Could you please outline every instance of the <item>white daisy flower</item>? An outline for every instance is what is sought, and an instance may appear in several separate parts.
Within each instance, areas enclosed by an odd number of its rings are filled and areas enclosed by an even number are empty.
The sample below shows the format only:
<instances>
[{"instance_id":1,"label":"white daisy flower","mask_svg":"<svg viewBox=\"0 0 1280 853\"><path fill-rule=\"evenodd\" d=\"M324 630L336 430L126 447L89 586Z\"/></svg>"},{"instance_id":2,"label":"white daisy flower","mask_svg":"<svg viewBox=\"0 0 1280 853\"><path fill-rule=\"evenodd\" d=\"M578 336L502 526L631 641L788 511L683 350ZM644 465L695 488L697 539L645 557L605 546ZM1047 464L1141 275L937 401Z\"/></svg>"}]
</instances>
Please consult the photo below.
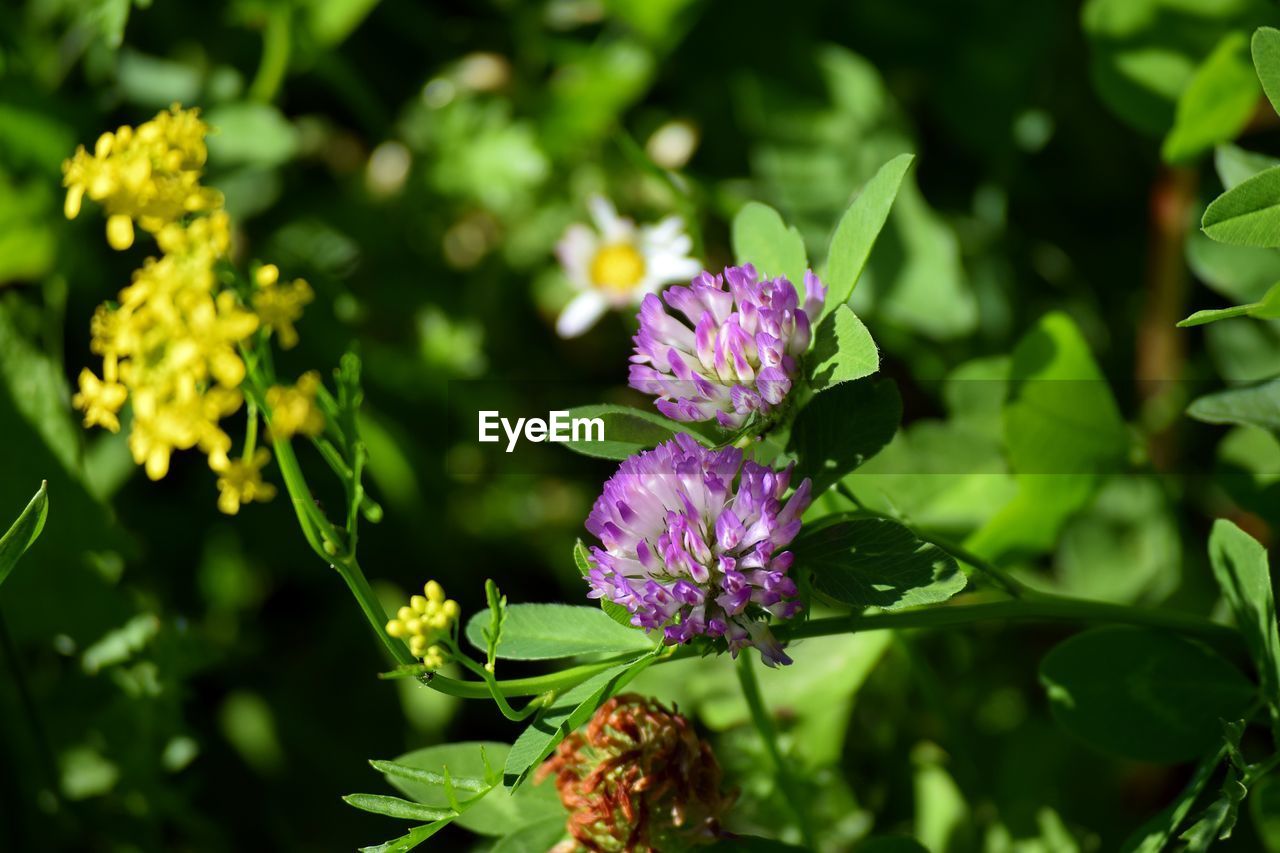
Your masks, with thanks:
<instances>
[{"instance_id":1,"label":"white daisy flower","mask_svg":"<svg viewBox=\"0 0 1280 853\"><path fill-rule=\"evenodd\" d=\"M571 284L578 293L561 312L556 325L557 333L566 339L579 336L593 326L607 309L621 310L639 305L646 294L655 293L668 283L690 280L702 270L701 264L689 254L693 245L680 216L669 216L655 225L638 227L631 219L620 217L612 204L598 194L587 201L594 227L579 223L569 226L556 248L557 256Z\"/></svg>"}]
</instances>

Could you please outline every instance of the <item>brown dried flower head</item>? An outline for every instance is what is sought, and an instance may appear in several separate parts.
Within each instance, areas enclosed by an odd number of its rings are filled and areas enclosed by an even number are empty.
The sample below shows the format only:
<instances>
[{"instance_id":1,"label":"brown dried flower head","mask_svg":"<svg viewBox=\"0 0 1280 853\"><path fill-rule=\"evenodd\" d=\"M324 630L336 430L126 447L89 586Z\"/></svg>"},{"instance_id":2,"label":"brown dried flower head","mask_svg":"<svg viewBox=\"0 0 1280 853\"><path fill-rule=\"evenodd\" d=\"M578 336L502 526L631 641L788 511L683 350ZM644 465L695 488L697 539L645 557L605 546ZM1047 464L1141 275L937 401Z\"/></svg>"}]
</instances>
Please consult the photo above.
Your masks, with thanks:
<instances>
[{"instance_id":1,"label":"brown dried flower head","mask_svg":"<svg viewBox=\"0 0 1280 853\"><path fill-rule=\"evenodd\" d=\"M733 803L734 795L721 793L721 770L710 747L697 736L688 720L653 700L632 693L613 697L600 708L585 728L567 737L537 772L538 783L552 774L562 802L570 814L566 827L579 847L594 851L643 851L677 849L713 842L719 834L720 820Z\"/></svg>"}]
</instances>

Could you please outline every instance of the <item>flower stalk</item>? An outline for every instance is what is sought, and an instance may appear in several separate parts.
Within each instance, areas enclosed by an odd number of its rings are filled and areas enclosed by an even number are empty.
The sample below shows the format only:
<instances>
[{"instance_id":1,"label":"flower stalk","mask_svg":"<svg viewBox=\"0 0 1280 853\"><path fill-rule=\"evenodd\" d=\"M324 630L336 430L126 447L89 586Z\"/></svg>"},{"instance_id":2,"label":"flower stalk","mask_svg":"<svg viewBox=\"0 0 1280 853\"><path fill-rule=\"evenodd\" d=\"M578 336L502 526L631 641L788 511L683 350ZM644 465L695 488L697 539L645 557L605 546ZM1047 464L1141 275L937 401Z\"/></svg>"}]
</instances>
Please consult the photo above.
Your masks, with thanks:
<instances>
[{"instance_id":1,"label":"flower stalk","mask_svg":"<svg viewBox=\"0 0 1280 853\"><path fill-rule=\"evenodd\" d=\"M764 703L750 654L739 655L736 667L740 686L754 726L759 734L777 781L777 787L794 816L807 849L816 849L813 834L804 805L804 800L788 764L779 747L777 733L772 716Z\"/></svg>"}]
</instances>

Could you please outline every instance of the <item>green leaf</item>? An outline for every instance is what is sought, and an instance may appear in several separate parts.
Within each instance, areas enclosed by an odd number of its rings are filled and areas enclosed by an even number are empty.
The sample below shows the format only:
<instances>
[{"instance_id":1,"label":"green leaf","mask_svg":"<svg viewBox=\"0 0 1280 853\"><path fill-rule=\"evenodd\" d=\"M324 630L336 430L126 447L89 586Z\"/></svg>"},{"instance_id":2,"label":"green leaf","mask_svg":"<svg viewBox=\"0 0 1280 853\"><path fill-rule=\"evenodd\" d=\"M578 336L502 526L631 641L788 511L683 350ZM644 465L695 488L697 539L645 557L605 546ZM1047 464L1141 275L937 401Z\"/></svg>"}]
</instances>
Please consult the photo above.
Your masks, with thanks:
<instances>
[{"instance_id":1,"label":"green leaf","mask_svg":"<svg viewBox=\"0 0 1280 853\"><path fill-rule=\"evenodd\" d=\"M344 41L363 21L366 17L378 4L379 0L318 0L304 4L310 32L318 45L322 47L331 47Z\"/></svg>"},{"instance_id":2,"label":"green leaf","mask_svg":"<svg viewBox=\"0 0 1280 853\"><path fill-rule=\"evenodd\" d=\"M1186 260L1193 273L1212 290L1233 303L1249 303L1259 300L1274 283L1280 280L1280 254L1271 249L1232 246L1216 242L1199 230L1187 235Z\"/></svg>"},{"instance_id":3,"label":"green leaf","mask_svg":"<svg viewBox=\"0 0 1280 853\"><path fill-rule=\"evenodd\" d=\"M370 766L387 776L424 785L445 786L447 779L449 784L458 789L477 793L487 792L494 784L480 778L459 777L452 774L446 777L443 773L386 760L370 760Z\"/></svg>"},{"instance_id":4,"label":"green leaf","mask_svg":"<svg viewBox=\"0 0 1280 853\"><path fill-rule=\"evenodd\" d=\"M951 225L931 207L916 185L913 175L905 179L892 213L890 225L883 237L884 251L877 254L864 278L869 288L868 300L874 307L877 320L901 326L935 340L951 340L971 333L978 327L979 313L975 289L967 277L961 257L960 241ZM886 256L886 270L881 269L880 256Z\"/></svg>"},{"instance_id":5,"label":"green leaf","mask_svg":"<svg viewBox=\"0 0 1280 853\"><path fill-rule=\"evenodd\" d=\"M1164 599L1177 588L1181 574L1182 544L1178 526L1166 488L1157 478L1123 474L1105 480L1088 506L1072 518L1061 531L1055 557L1055 566L1061 592L1078 597L1124 604L1140 602L1150 604Z\"/></svg>"},{"instance_id":6,"label":"green leaf","mask_svg":"<svg viewBox=\"0 0 1280 853\"><path fill-rule=\"evenodd\" d=\"M620 405L603 404L577 407L569 410L569 419L600 419L603 423L603 441L582 440L599 434L595 428L583 430L579 439L564 442L565 447L587 456L615 460L622 460L669 440L679 433L688 433L705 445L706 439L695 430L650 411Z\"/></svg>"},{"instance_id":7,"label":"green leaf","mask_svg":"<svg viewBox=\"0 0 1280 853\"><path fill-rule=\"evenodd\" d=\"M48 512L47 482L44 482L14 523L0 540L0 585L8 577L21 557L39 536L44 526Z\"/></svg>"},{"instance_id":8,"label":"green leaf","mask_svg":"<svg viewBox=\"0 0 1280 853\"><path fill-rule=\"evenodd\" d=\"M490 849L489 853L545 853L555 847L558 842L567 835L565 815L558 815L526 826L502 838Z\"/></svg>"},{"instance_id":9,"label":"green leaf","mask_svg":"<svg viewBox=\"0 0 1280 853\"><path fill-rule=\"evenodd\" d=\"M815 391L820 391L840 383L869 376L879 370L879 353L875 343L862 321L843 303L818 326L813 350L810 356L810 381Z\"/></svg>"},{"instance_id":10,"label":"green leaf","mask_svg":"<svg viewBox=\"0 0 1280 853\"><path fill-rule=\"evenodd\" d=\"M426 806L446 809L450 804L442 784L409 777L400 768L417 769L443 779L446 770L456 787L465 791L473 781L500 783L501 769L511 749L509 744L485 741L448 743L412 751L396 758L394 764L400 772L386 775L387 782L407 797ZM554 786L529 786L514 792L498 787L478 801L473 798L463 801L464 809L456 821L459 826L482 835L500 836L553 816L563 817L563 810Z\"/></svg>"},{"instance_id":11,"label":"green leaf","mask_svg":"<svg viewBox=\"0 0 1280 853\"><path fill-rule=\"evenodd\" d=\"M453 819L458 813L450 809L434 808L392 796L368 794L353 794L342 797L344 801L357 809L386 816L411 820L441 821Z\"/></svg>"},{"instance_id":12,"label":"green leaf","mask_svg":"<svg viewBox=\"0 0 1280 853\"><path fill-rule=\"evenodd\" d=\"M884 164L868 182L840 219L829 247L825 277L828 293L823 315L830 313L848 301L857 285L879 235L884 226L902 183L903 179L914 160L914 154L899 154Z\"/></svg>"},{"instance_id":13,"label":"green leaf","mask_svg":"<svg viewBox=\"0 0 1280 853\"><path fill-rule=\"evenodd\" d=\"M533 768L542 762L569 733L585 723L600 706L653 660L649 654L629 663L620 664L597 674L562 694L525 729L512 746L504 768L504 781L510 788L519 789Z\"/></svg>"},{"instance_id":14,"label":"green leaf","mask_svg":"<svg viewBox=\"0 0 1280 853\"><path fill-rule=\"evenodd\" d=\"M933 743L922 743L912 751L914 797L916 805L913 833L929 851L943 851L976 849L972 810L963 792L946 767L947 755Z\"/></svg>"},{"instance_id":15,"label":"green leaf","mask_svg":"<svg viewBox=\"0 0 1280 853\"><path fill-rule=\"evenodd\" d=\"M1209 541L1209 553L1214 575L1235 618L1236 625L1243 636L1259 675L1263 694L1275 709L1280 709L1280 637L1266 549L1229 520L1219 519L1214 524Z\"/></svg>"},{"instance_id":16,"label":"green leaf","mask_svg":"<svg viewBox=\"0 0 1280 853\"><path fill-rule=\"evenodd\" d=\"M1158 136L1165 134L1173 122L1176 101L1190 83L1204 58L1227 33L1255 26L1259 13L1258 5L1251 2L1192 0L1088 0L1080 16L1090 49L1090 75L1098 94L1115 115L1134 127Z\"/></svg>"},{"instance_id":17,"label":"green leaf","mask_svg":"<svg viewBox=\"0 0 1280 853\"><path fill-rule=\"evenodd\" d=\"M1010 554L1033 553L1052 548L1064 523L1090 500L1101 474L1124 469L1130 442L1129 432L1104 377L1074 321L1063 313L1047 313L1016 346L1009 368L1008 396L1002 409L1003 435L1009 464L1014 473L1017 490L1012 500L970 537L966 544L973 551L994 560Z\"/></svg>"},{"instance_id":18,"label":"green leaf","mask_svg":"<svg viewBox=\"0 0 1280 853\"><path fill-rule=\"evenodd\" d=\"M497 657L508 660L543 660L591 654L616 654L651 651L655 642L640 631L619 624L599 608L561 604L516 604L508 606L502 637L497 650ZM487 623L488 613L483 611L472 616L466 627L467 638L476 648L485 649L484 627Z\"/></svg>"},{"instance_id":19,"label":"green leaf","mask_svg":"<svg viewBox=\"0 0 1280 853\"><path fill-rule=\"evenodd\" d=\"M1260 27L1254 32L1251 42L1252 60L1263 89L1274 110L1280 113L1280 30L1269 27Z\"/></svg>"},{"instance_id":20,"label":"green leaf","mask_svg":"<svg viewBox=\"0 0 1280 853\"><path fill-rule=\"evenodd\" d=\"M1203 646L1170 633L1135 627L1110 627L1088 631L1059 644L1041 661L1040 680L1046 689L1054 719L1069 732L1097 749L1138 760L1171 763L1195 757L1212 748L1219 738L1219 720L1240 718L1256 698L1255 688L1233 665Z\"/></svg>"},{"instance_id":21,"label":"green leaf","mask_svg":"<svg viewBox=\"0 0 1280 853\"><path fill-rule=\"evenodd\" d=\"M631 615L626 608L606 598L599 599L602 610L616 622L621 625L632 628ZM587 577L591 571L592 565L588 549L579 538L575 543L573 554L575 564L581 576Z\"/></svg>"},{"instance_id":22,"label":"green leaf","mask_svg":"<svg viewBox=\"0 0 1280 853\"><path fill-rule=\"evenodd\" d=\"M991 560L999 560L1009 555L1035 554L1052 549L1059 539L1062 528L1095 494L1099 476L1091 474L1067 475L1043 474L1021 474L1013 478L1016 490L1012 499L966 540L965 547Z\"/></svg>"},{"instance_id":23,"label":"green leaf","mask_svg":"<svg viewBox=\"0 0 1280 853\"><path fill-rule=\"evenodd\" d=\"M1247 125L1256 107L1259 91L1249 60L1248 41L1243 33L1233 32L1225 36L1198 68L1178 99L1174 124L1164 141L1161 155L1166 162L1179 163L1195 157L1217 144L1234 138Z\"/></svg>"},{"instance_id":24,"label":"green leaf","mask_svg":"<svg viewBox=\"0 0 1280 853\"><path fill-rule=\"evenodd\" d=\"M1267 155L1243 149L1233 144L1221 144L1215 150L1214 160L1215 170L1225 190L1229 190L1257 174L1280 164L1280 159Z\"/></svg>"},{"instance_id":25,"label":"green leaf","mask_svg":"<svg viewBox=\"0 0 1280 853\"><path fill-rule=\"evenodd\" d=\"M488 607L489 621L487 625L482 626L482 636L486 653L486 663L491 672L497 657L497 649L501 641L503 630L508 614L508 605L506 597L501 595L495 582L491 579L486 579L485 590Z\"/></svg>"},{"instance_id":26,"label":"green leaf","mask_svg":"<svg viewBox=\"0 0 1280 853\"><path fill-rule=\"evenodd\" d=\"M812 477L815 495L820 494L880 451L892 438L901 419L901 400L895 383L885 378L867 377L840 384L815 396L797 415L790 434L789 447L797 456L797 477Z\"/></svg>"},{"instance_id":27,"label":"green leaf","mask_svg":"<svg viewBox=\"0 0 1280 853\"><path fill-rule=\"evenodd\" d=\"M220 105L209 110L204 117L211 128L207 141L210 163L218 167L241 166L247 165L262 167L276 166L285 163L295 155L298 146L297 131L278 109L268 104L248 102Z\"/></svg>"},{"instance_id":28,"label":"green leaf","mask_svg":"<svg viewBox=\"0 0 1280 853\"><path fill-rule=\"evenodd\" d=\"M1207 423L1248 425L1260 427L1275 432L1280 432L1280 379L1275 379L1254 386L1225 390L1201 397L1192 402L1187 410L1188 416Z\"/></svg>"},{"instance_id":29,"label":"green leaf","mask_svg":"<svg viewBox=\"0 0 1280 853\"><path fill-rule=\"evenodd\" d=\"M1231 245L1266 248L1280 247L1280 167L1273 167L1252 177L1215 199L1205 211L1201 223L1203 232L1214 240Z\"/></svg>"},{"instance_id":30,"label":"green leaf","mask_svg":"<svg viewBox=\"0 0 1280 853\"><path fill-rule=\"evenodd\" d=\"M1015 473L1066 474L1108 472L1124 465L1130 442L1129 432L1105 379L1077 326L1067 315L1055 312L1044 316L1015 348L1010 373L1010 393L1004 409L1004 433L1010 464Z\"/></svg>"},{"instance_id":31,"label":"green leaf","mask_svg":"<svg viewBox=\"0 0 1280 853\"><path fill-rule=\"evenodd\" d=\"M753 201L743 206L734 218L732 225L732 242L735 258L739 264L752 263L762 278L786 277L796 286L803 302L804 279L808 264L803 238L795 228L787 226L777 211L767 205Z\"/></svg>"},{"instance_id":32,"label":"green leaf","mask_svg":"<svg viewBox=\"0 0 1280 853\"><path fill-rule=\"evenodd\" d=\"M876 607L891 610L943 602L964 589L967 579L952 557L936 545L922 541L907 528L891 520L876 518L843 518L830 522L820 522L802 531L793 546L797 565L813 572L813 584L816 591L838 603L856 608Z\"/></svg>"},{"instance_id":33,"label":"green leaf","mask_svg":"<svg viewBox=\"0 0 1280 853\"><path fill-rule=\"evenodd\" d=\"M450 817L427 824L415 827L405 835L382 844L361 848L359 853L405 853L412 850L454 821Z\"/></svg>"},{"instance_id":34,"label":"green leaf","mask_svg":"<svg viewBox=\"0 0 1280 853\"><path fill-rule=\"evenodd\" d=\"M1180 327L1188 327L1206 324L1220 320L1243 316L1249 316L1262 319L1273 319L1280 318L1280 282L1270 288L1259 302L1222 309L1209 309L1199 311L1176 324Z\"/></svg>"}]
</instances>

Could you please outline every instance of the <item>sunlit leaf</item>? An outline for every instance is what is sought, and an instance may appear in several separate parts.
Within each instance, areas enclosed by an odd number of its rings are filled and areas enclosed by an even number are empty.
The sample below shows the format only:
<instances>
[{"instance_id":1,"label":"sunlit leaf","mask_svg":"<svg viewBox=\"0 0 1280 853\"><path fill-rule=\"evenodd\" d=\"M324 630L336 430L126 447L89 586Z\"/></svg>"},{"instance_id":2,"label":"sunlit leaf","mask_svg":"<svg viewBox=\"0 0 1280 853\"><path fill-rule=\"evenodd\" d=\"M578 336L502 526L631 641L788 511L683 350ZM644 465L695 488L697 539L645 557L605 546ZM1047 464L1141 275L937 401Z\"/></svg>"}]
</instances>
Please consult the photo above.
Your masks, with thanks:
<instances>
[{"instance_id":1,"label":"sunlit leaf","mask_svg":"<svg viewBox=\"0 0 1280 853\"><path fill-rule=\"evenodd\" d=\"M803 282L808 263L803 239L796 229L787 225L775 210L764 204L752 201L746 204L733 219L732 240L735 258L739 264L752 263L762 278L786 277L795 285L803 300Z\"/></svg>"},{"instance_id":2,"label":"sunlit leaf","mask_svg":"<svg viewBox=\"0 0 1280 853\"><path fill-rule=\"evenodd\" d=\"M385 795L363 794L353 794L342 797L344 801L357 809L386 816L411 820L439 821L456 817L456 812L450 809L433 808L396 797Z\"/></svg>"},{"instance_id":3,"label":"sunlit leaf","mask_svg":"<svg viewBox=\"0 0 1280 853\"><path fill-rule=\"evenodd\" d=\"M1280 30L1270 27L1260 27L1254 32L1251 42L1251 53L1256 72L1268 99L1274 109L1280 112Z\"/></svg>"},{"instance_id":4,"label":"sunlit leaf","mask_svg":"<svg viewBox=\"0 0 1280 853\"><path fill-rule=\"evenodd\" d=\"M501 772L511 747L505 743L459 741L415 750L398 757L393 762L398 772L386 774L387 781L408 798L427 806L444 809L451 805L441 782L446 772L453 781L466 807L456 819L458 826L483 835L503 835L552 816L564 816L554 786L526 786L513 793L501 786ZM496 785L492 791L476 802L470 792L479 781ZM427 776L415 777L401 768L420 771Z\"/></svg>"},{"instance_id":5,"label":"sunlit leaf","mask_svg":"<svg viewBox=\"0 0 1280 853\"><path fill-rule=\"evenodd\" d=\"M510 660L535 660L561 658L589 654L616 654L650 651L655 642L644 633L622 625L596 607L561 604L514 604L507 607L507 614L497 652L498 658ZM467 622L466 637L478 650L487 648L483 631L489 620L489 611L479 611Z\"/></svg>"},{"instance_id":6,"label":"sunlit leaf","mask_svg":"<svg viewBox=\"0 0 1280 853\"><path fill-rule=\"evenodd\" d=\"M1217 198L1206 209L1201 223L1203 231L1212 239L1235 246L1270 248L1280 247L1280 167L1273 167L1246 180Z\"/></svg>"},{"instance_id":7,"label":"sunlit leaf","mask_svg":"<svg viewBox=\"0 0 1280 853\"><path fill-rule=\"evenodd\" d=\"M1276 608L1266 549L1258 542L1227 519L1219 519L1214 524L1209 541L1209 552L1214 575L1250 652L1261 681L1263 694L1280 715L1280 629L1277 625Z\"/></svg>"},{"instance_id":8,"label":"sunlit leaf","mask_svg":"<svg viewBox=\"0 0 1280 853\"><path fill-rule=\"evenodd\" d=\"M829 289L823 314L827 314L848 301L865 267L878 237L885 224L904 178L914 159L913 154L901 154L885 163L867 183L840 220L829 246L824 283Z\"/></svg>"},{"instance_id":9,"label":"sunlit leaf","mask_svg":"<svg viewBox=\"0 0 1280 853\"><path fill-rule=\"evenodd\" d=\"M1252 117L1257 103L1259 91L1249 59L1248 41L1243 33L1233 32L1224 37L1197 69L1178 99L1174 124L1162 147L1162 155L1166 162L1177 163L1197 156L1220 142L1235 138Z\"/></svg>"},{"instance_id":10,"label":"sunlit leaf","mask_svg":"<svg viewBox=\"0 0 1280 853\"><path fill-rule=\"evenodd\" d=\"M42 483L39 489L12 525L0 540L0 585L13 570L18 561L39 536L43 529L48 512L48 504L47 483Z\"/></svg>"},{"instance_id":11,"label":"sunlit leaf","mask_svg":"<svg viewBox=\"0 0 1280 853\"><path fill-rule=\"evenodd\" d=\"M1198 398L1188 408L1187 412L1190 417L1209 423L1247 425L1260 427L1275 432L1280 432L1280 378L1257 385L1221 391Z\"/></svg>"},{"instance_id":12,"label":"sunlit leaf","mask_svg":"<svg viewBox=\"0 0 1280 853\"><path fill-rule=\"evenodd\" d=\"M1241 316L1249 316L1261 319L1273 319L1280 318L1280 282L1270 288L1260 301L1224 309L1211 309L1198 311L1177 324L1180 327L1189 327Z\"/></svg>"},{"instance_id":13,"label":"sunlit leaf","mask_svg":"<svg viewBox=\"0 0 1280 853\"><path fill-rule=\"evenodd\" d=\"M450 818L446 818L413 828L405 835L382 844L361 848L359 853L406 853L414 849L454 821Z\"/></svg>"},{"instance_id":14,"label":"sunlit leaf","mask_svg":"<svg viewBox=\"0 0 1280 853\"><path fill-rule=\"evenodd\" d=\"M810 380L814 390L820 391L842 382L863 378L876 372L879 367L879 353L874 341L862 321L845 305L840 305L817 327L813 350L810 356Z\"/></svg>"}]
</instances>

